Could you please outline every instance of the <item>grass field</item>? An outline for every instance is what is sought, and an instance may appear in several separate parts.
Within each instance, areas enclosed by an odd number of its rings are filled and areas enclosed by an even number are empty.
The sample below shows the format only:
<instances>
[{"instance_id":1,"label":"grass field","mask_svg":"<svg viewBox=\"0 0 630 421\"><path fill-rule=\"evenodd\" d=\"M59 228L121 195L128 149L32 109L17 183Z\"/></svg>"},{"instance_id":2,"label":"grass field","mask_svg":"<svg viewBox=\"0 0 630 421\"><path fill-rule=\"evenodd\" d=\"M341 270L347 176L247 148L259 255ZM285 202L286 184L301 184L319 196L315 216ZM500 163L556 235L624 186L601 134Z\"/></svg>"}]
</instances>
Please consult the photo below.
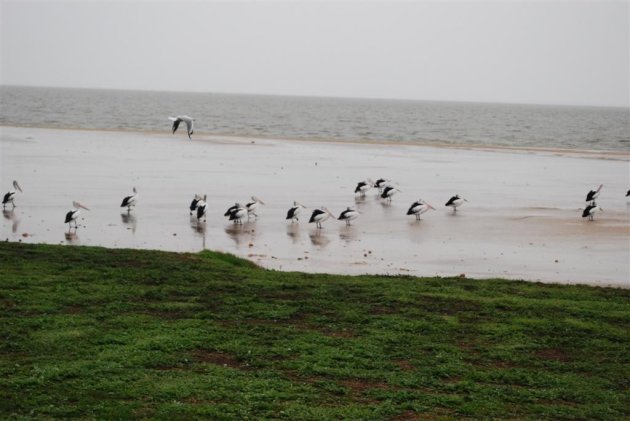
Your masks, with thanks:
<instances>
[{"instance_id":1,"label":"grass field","mask_svg":"<svg viewBox=\"0 0 630 421\"><path fill-rule=\"evenodd\" d=\"M630 417L630 290L492 280L366 276L355 277L266 271L233 256L217 253L183 254L149 251L2 243L0 247L0 415L4 418L78 418L345 419L621 419Z\"/></svg>"}]
</instances>

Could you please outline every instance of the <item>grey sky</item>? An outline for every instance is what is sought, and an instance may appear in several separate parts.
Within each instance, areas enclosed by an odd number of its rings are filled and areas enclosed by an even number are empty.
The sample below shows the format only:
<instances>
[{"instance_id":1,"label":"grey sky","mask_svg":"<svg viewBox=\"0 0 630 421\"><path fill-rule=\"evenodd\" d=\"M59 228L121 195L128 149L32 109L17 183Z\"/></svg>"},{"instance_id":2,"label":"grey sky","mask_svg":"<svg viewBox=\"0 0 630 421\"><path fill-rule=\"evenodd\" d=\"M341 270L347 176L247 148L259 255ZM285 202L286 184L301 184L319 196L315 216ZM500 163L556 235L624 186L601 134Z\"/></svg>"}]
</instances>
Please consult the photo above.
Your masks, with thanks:
<instances>
[{"instance_id":1,"label":"grey sky","mask_svg":"<svg viewBox=\"0 0 630 421\"><path fill-rule=\"evenodd\" d=\"M1 0L1 84L160 90L171 90L444 100L629 106L629 2L407 2L401 3L323 2L217 2L207 3L169 2L33 2Z\"/></svg>"}]
</instances>

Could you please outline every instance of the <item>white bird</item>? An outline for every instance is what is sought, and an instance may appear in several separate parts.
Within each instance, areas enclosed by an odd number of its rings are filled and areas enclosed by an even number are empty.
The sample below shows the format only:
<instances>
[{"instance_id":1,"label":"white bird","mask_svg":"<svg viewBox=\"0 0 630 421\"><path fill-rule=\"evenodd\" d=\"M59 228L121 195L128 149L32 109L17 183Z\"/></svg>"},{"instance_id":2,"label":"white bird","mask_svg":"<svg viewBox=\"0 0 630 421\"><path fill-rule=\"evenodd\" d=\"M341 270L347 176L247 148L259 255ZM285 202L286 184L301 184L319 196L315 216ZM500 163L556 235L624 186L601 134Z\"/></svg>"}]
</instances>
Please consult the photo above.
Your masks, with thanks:
<instances>
[{"instance_id":1,"label":"white bird","mask_svg":"<svg viewBox=\"0 0 630 421\"><path fill-rule=\"evenodd\" d=\"M360 181L357 185L354 192L355 194L359 193L361 197L364 197L366 193L374 184L370 179L368 179L364 181Z\"/></svg>"},{"instance_id":2,"label":"white bird","mask_svg":"<svg viewBox=\"0 0 630 421\"><path fill-rule=\"evenodd\" d=\"M419 199L411 205L407 212L407 215L415 215L416 220L421 220L421 215L431 209L435 210L435 208L423 200Z\"/></svg>"},{"instance_id":3,"label":"white bird","mask_svg":"<svg viewBox=\"0 0 630 421\"><path fill-rule=\"evenodd\" d=\"M133 190L133 194L129 196L124 197L124 198L120 206L121 207L127 207L128 212L130 212L132 205L134 208L137 202L138 196L137 192L136 187L133 187L132 192Z\"/></svg>"},{"instance_id":4,"label":"white bird","mask_svg":"<svg viewBox=\"0 0 630 421\"><path fill-rule=\"evenodd\" d=\"M457 207L461 206L465 201L466 203L468 199L462 198L458 195L456 195L452 197L446 202L445 206L449 207L453 207L455 213L457 211Z\"/></svg>"},{"instance_id":5,"label":"white bird","mask_svg":"<svg viewBox=\"0 0 630 421\"><path fill-rule=\"evenodd\" d=\"M196 211L199 201L203 199L202 198L201 195L197 194L196 193L193 199L190 204L189 208L190 212L190 215L192 215L194 211Z\"/></svg>"},{"instance_id":6,"label":"white bird","mask_svg":"<svg viewBox=\"0 0 630 421\"><path fill-rule=\"evenodd\" d=\"M359 216L360 212L350 207L346 207L348 208L342 212L337 219L340 220L344 220L346 223L346 225L351 225L351 221L355 219Z\"/></svg>"},{"instance_id":7,"label":"white bird","mask_svg":"<svg viewBox=\"0 0 630 421\"><path fill-rule=\"evenodd\" d=\"M598 190L590 190L587 194L585 201L587 202L591 202L591 204L594 204L595 200L599 195L603 186L601 183L597 189Z\"/></svg>"},{"instance_id":8,"label":"white bird","mask_svg":"<svg viewBox=\"0 0 630 421\"><path fill-rule=\"evenodd\" d=\"M381 198L386 199L390 202L393 195L400 191L400 190L394 187L390 186L385 186L381 194Z\"/></svg>"},{"instance_id":9,"label":"white bird","mask_svg":"<svg viewBox=\"0 0 630 421\"><path fill-rule=\"evenodd\" d=\"M376 187L380 193L382 192L384 188L390 185L391 180L387 180L382 178L380 178L374 183L374 187Z\"/></svg>"},{"instance_id":10,"label":"white bird","mask_svg":"<svg viewBox=\"0 0 630 421\"><path fill-rule=\"evenodd\" d=\"M207 201L207 195L204 195L204 197L198 201L196 208L197 215L197 219L198 221L203 217L205 223L206 219L207 204L206 199Z\"/></svg>"},{"instance_id":11,"label":"white bird","mask_svg":"<svg viewBox=\"0 0 630 421\"><path fill-rule=\"evenodd\" d=\"M238 204L235 204L234 208L229 214L229 219L230 221L234 221L235 224L242 224L242 221L245 216L248 216L248 213L247 208L243 207L241 204L237 203Z\"/></svg>"},{"instance_id":12,"label":"white bird","mask_svg":"<svg viewBox=\"0 0 630 421\"><path fill-rule=\"evenodd\" d=\"M191 136L193 132L194 119L186 115L179 115L181 116L173 117L169 117L169 120L173 121L172 128L172 133L174 134L177 130L179 126L179 125L182 121L186 124L187 128L187 133L190 140L191 140Z\"/></svg>"},{"instance_id":13,"label":"white bird","mask_svg":"<svg viewBox=\"0 0 630 421\"><path fill-rule=\"evenodd\" d=\"M80 203L73 201L73 209L66 213L65 222L69 224L69 229L71 228L71 224L73 221L75 225L75 229L78 227L77 222L77 220L80 214L80 210L81 208L86 210L90 210L88 208Z\"/></svg>"},{"instance_id":14,"label":"white bird","mask_svg":"<svg viewBox=\"0 0 630 421\"><path fill-rule=\"evenodd\" d=\"M251 202L246 203L247 214L248 220L250 215L250 214L257 218L259 216L256 212L260 204L264 205L266 203L260 199L255 196L251 196Z\"/></svg>"},{"instance_id":15,"label":"white bird","mask_svg":"<svg viewBox=\"0 0 630 421\"><path fill-rule=\"evenodd\" d=\"M12 184L14 189L15 190L11 190L4 195L2 203L3 205L3 209L5 209L6 204L11 203L13 207L14 208L15 208L14 199L16 192L17 191L22 192L22 190L16 180L14 180Z\"/></svg>"},{"instance_id":16,"label":"white bird","mask_svg":"<svg viewBox=\"0 0 630 421\"><path fill-rule=\"evenodd\" d=\"M584 210L582 214L582 217L588 217L590 222L594 220L594 216L596 212L602 212L603 210L601 207L593 203L590 203Z\"/></svg>"},{"instance_id":17,"label":"white bird","mask_svg":"<svg viewBox=\"0 0 630 421\"><path fill-rule=\"evenodd\" d=\"M315 209L312 213L310 218L309 223L316 223L318 229L322 229L322 223L331 217L336 218L326 207L323 206L319 209Z\"/></svg>"},{"instance_id":18,"label":"white bird","mask_svg":"<svg viewBox=\"0 0 630 421\"><path fill-rule=\"evenodd\" d=\"M294 201L293 206L289 209L287 213L286 220L291 220L292 223L295 222L299 221L299 213L300 215L302 209L306 209L307 207L303 205L296 201Z\"/></svg>"}]
</instances>

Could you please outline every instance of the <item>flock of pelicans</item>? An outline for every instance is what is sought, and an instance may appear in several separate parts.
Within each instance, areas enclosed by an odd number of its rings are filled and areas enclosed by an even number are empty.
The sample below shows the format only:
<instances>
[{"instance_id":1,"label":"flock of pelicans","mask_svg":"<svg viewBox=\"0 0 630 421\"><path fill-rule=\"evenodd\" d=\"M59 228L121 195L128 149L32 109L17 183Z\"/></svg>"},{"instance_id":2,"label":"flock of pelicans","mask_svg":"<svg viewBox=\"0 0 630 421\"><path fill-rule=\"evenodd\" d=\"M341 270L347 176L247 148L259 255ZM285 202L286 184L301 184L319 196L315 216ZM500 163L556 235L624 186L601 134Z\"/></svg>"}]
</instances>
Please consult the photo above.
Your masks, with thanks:
<instances>
[{"instance_id":1,"label":"flock of pelicans","mask_svg":"<svg viewBox=\"0 0 630 421\"><path fill-rule=\"evenodd\" d=\"M236 224L242 224L245 217L249 220L251 216L258 218L257 211L260 205L266 204L256 196L252 196L250 201L244 205L237 203L227 209L223 215ZM331 217L344 222L348 225L360 215L359 211L351 207L346 208L337 218L327 207L323 206L312 211L309 223L315 223L318 229L321 229L323 223ZM370 179L357 183L354 193L364 197L370 189L376 188L380 197L385 200L391 201L393 196L400 190L393 186L390 181L382 178L373 183ZM583 211L582 216L592 221L596 213L604 210L595 201L599 196L603 186L602 184L595 190L590 190L586 196L587 205ZM206 221L207 201L207 196L195 195L189 207L190 215L195 214L198 221ZM421 220L421 215L435 208L424 200L418 199L407 209L407 215L414 215L417 220ZM75 231L78 227L77 220L80 214L80 209L90 210L79 202L74 201L72 210L66 212L65 221L71 230L73 222ZM286 217L291 223L298 222L302 210L308 208L296 201L288 211ZM22 192L20 185L14 180L13 189L5 194L2 201L3 209L10 203L14 209L16 192ZM137 203L138 199L137 190L134 186L132 194L123 198L120 207L127 208L128 214ZM445 207L452 207L454 212L468 200L455 194L445 203ZM192 118L189 126L189 135L192 134ZM625 196L630 199L630 189ZM173 132L177 128L175 121Z\"/></svg>"}]
</instances>

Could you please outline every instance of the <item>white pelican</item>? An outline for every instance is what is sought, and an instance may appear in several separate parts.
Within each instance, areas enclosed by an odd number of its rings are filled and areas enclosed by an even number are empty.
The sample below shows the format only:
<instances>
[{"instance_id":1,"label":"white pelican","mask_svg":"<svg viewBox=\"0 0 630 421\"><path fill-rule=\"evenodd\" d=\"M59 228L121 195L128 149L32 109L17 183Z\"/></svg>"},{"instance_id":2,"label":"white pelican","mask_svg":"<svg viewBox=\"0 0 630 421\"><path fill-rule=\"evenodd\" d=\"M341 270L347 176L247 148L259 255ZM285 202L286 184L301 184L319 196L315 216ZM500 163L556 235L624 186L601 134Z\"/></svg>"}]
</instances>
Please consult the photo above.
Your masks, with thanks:
<instances>
[{"instance_id":1,"label":"white pelican","mask_svg":"<svg viewBox=\"0 0 630 421\"><path fill-rule=\"evenodd\" d=\"M299 221L299 213L300 215L302 209L306 209L306 206L303 205L296 201L293 202L293 207L290 208L287 213L286 220L291 220L292 223L298 221Z\"/></svg>"},{"instance_id":2,"label":"white pelican","mask_svg":"<svg viewBox=\"0 0 630 421\"><path fill-rule=\"evenodd\" d=\"M465 201L466 203L468 199L462 198L458 195L456 195L452 197L446 202L445 206L453 207L455 213L457 211L457 207L461 206Z\"/></svg>"},{"instance_id":3,"label":"white pelican","mask_svg":"<svg viewBox=\"0 0 630 421\"><path fill-rule=\"evenodd\" d=\"M206 199L207 201L207 195L204 195L204 197L198 201L196 208L197 215L197 219L198 221L203 217L205 223L206 219L207 204Z\"/></svg>"},{"instance_id":4,"label":"white pelican","mask_svg":"<svg viewBox=\"0 0 630 421\"><path fill-rule=\"evenodd\" d=\"M260 199L255 196L251 196L251 202L246 203L247 214L248 220L250 216L250 214L257 218L258 216L256 212L260 204L264 205L266 203Z\"/></svg>"},{"instance_id":5,"label":"white pelican","mask_svg":"<svg viewBox=\"0 0 630 421\"><path fill-rule=\"evenodd\" d=\"M425 213L426 212L430 209L436 210L435 209L435 208L423 200L419 199L411 205L407 212L407 215L415 215L416 219L417 220L421 220L421 214Z\"/></svg>"},{"instance_id":6,"label":"white pelican","mask_svg":"<svg viewBox=\"0 0 630 421\"><path fill-rule=\"evenodd\" d=\"M391 180L387 180L382 178L380 178L374 183L374 187L375 187L378 189L379 193L382 192L385 187L388 186Z\"/></svg>"},{"instance_id":7,"label":"white pelican","mask_svg":"<svg viewBox=\"0 0 630 421\"><path fill-rule=\"evenodd\" d=\"M199 201L203 199L202 198L199 194L195 194L195 195L189 207L190 211L190 215L192 215L194 211L196 211Z\"/></svg>"},{"instance_id":8,"label":"white pelican","mask_svg":"<svg viewBox=\"0 0 630 421\"><path fill-rule=\"evenodd\" d=\"M355 219L359 216L359 211L356 210L350 207L346 207L348 208L342 212L337 219L340 220L344 220L346 223L346 225L351 225L351 221Z\"/></svg>"},{"instance_id":9,"label":"white pelican","mask_svg":"<svg viewBox=\"0 0 630 421\"><path fill-rule=\"evenodd\" d=\"M582 217L588 217L589 221L593 221L595 213L603 211L603 209L599 206L593 203L590 203L584 210L582 214Z\"/></svg>"},{"instance_id":10,"label":"white pelican","mask_svg":"<svg viewBox=\"0 0 630 421\"><path fill-rule=\"evenodd\" d=\"M323 206L319 209L315 209L312 213L309 223L316 223L318 229L322 229L322 223L331 217L336 218L326 207Z\"/></svg>"},{"instance_id":11,"label":"white pelican","mask_svg":"<svg viewBox=\"0 0 630 421\"><path fill-rule=\"evenodd\" d=\"M391 202L391 200L392 196L398 192L400 192L400 190L394 187L390 186L385 186L381 194L381 198L386 199Z\"/></svg>"},{"instance_id":12,"label":"white pelican","mask_svg":"<svg viewBox=\"0 0 630 421\"><path fill-rule=\"evenodd\" d=\"M364 197L367 191L372 187L374 183L369 179L368 179L364 181L360 181L357 185L354 192L355 194L360 193L361 197Z\"/></svg>"},{"instance_id":13,"label":"white pelican","mask_svg":"<svg viewBox=\"0 0 630 421\"><path fill-rule=\"evenodd\" d=\"M69 224L69 229L71 228L71 224L73 221L75 225L75 229L78 227L77 222L77 220L80 214L80 210L81 208L86 210L90 210L88 208L80 203L73 201L73 209L66 213L65 222Z\"/></svg>"},{"instance_id":14,"label":"white pelican","mask_svg":"<svg viewBox=\"0 0 630 421\"><path fill-rule=\"evenodd\" d=\"M601 183L597 189L598 190L590 190L587 194L585 201L587 202L591 202L591 204L594 204L596 198L598 197L603 186Z\"/></svg>"},{"instance_id":15,"label":"white pelican","mask_svg":"<svg viewBox=\"0 0 630 421\"><path fill-rule=\"evenodd\" d=\"M244 207L238 203L235 206L234 210L231 211L229 215L229 220L234 221L235 224L242 224L242 219L246 216L248 216L248 213L247 208Z\"/></svg>"},{"instance_id":16,"label":"white pelican","mask_svg":"<svg viewBox=\"0 0 630 421\"><path fill-rule=\"evenodd\" d=\"M191 140L191 136L193 133L193 125L194 119L186 115L179 115L181 116L173 117L169 117L169 120L173 121L172 130L173 135L177 130L179 126L179 125L182 121L186 124L187 128L187 133L190 140Z\"/></svg>"},{"instance_id":17,"label":"white pelican","mask_svg":"<svg viewBox=\"0 0 630 421\"><path fill-rule=\"evenodd\" d=\"M11 203L13 207L14 208L15 208L14 199L15 193L16 195L16 191L22 192L22 190L16 180L14 180L12 184L14 189L15 190L11 190L4 195L2 203L3 205L3 209L5 209L6 204Z\"/></svg>"},{"instance_id":18,"label":"white pelican","mask_svg":"<svg viewBox=\"0 0 630 421\"><path fill-rule=\"evenodd\" d=\"M136 187L133 187L132 192L133 190L133 194L129 196L124 197L124 198L120 206L121 207L127 207L128 212L130 212L132 206L136 207L135 206L138 198Z\"/></svg>"},{"instance_id":19,"label":"white pelican","mask_svg":"<svg viewBox=\"0 0 630 421\"><path fill-rule=\"evenodd\" d=\"M238 203L235 203L234 205L228 208L224 214L224 216L228 217L236 210L242 206Z\"/></svg>"}]
</instances>

